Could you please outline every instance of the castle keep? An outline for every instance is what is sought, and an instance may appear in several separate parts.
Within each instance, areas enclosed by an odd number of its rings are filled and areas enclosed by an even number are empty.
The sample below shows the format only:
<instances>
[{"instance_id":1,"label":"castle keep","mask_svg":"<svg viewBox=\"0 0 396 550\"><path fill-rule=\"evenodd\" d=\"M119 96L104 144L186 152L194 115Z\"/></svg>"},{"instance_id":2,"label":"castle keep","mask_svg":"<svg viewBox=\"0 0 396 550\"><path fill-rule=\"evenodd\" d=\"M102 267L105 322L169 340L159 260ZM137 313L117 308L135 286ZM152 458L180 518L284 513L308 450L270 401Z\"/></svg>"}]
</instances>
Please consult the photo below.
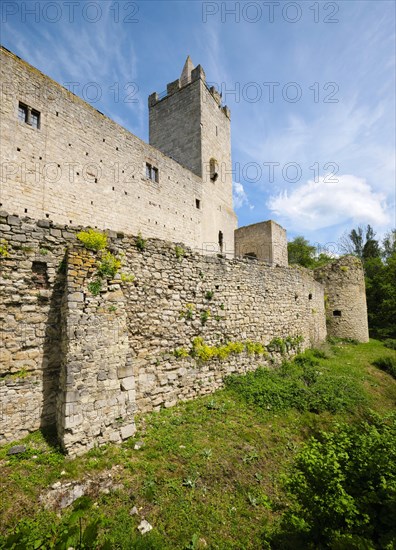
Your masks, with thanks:
<instances>
[{"instance_id":1,"label":"castle keep","mask_svg":"<svg viewBox=\"0 0 396 550\"><path fill-rule=\"evenodd\" d=\"M232 203L230 113L215 89L208 87L203 69L187 60L179 79L169 84L165 93L149 96L150 144L146 144L10 52L2 48L0 263L0 395L1 399L0 442L11 441L41 427L55 425L62 447L74 456L97 444L122 441L134 434L134 412L154 410L219 389L226 374L247 372L263 364L276 364L301 348L320 343L329 334L366 341L368 337L363 271L354 257L345 257L315 272L295 266L288 268L286 232L272 220L237 229ZM95 291L100 253L87 249L75 236L84 227L98 228L108 235L107 251L122 262L119 272L103 279ZM223 354L203 359L202 350L223 350Z\"/></svg>"}]
</instances>

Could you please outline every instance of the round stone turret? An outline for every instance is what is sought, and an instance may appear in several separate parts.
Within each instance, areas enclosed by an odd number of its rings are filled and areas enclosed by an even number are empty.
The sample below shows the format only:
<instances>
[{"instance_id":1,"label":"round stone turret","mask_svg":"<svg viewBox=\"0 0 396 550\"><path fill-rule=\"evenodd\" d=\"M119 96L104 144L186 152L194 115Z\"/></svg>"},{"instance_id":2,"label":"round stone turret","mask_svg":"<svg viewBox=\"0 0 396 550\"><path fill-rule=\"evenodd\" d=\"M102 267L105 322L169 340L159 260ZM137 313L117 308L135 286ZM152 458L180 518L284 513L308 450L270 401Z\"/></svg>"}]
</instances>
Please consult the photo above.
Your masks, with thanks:
<instances>
[{"instance_id":1,"label":"round stone turret","mask_svg":"<svg viewBox=\"0 0 396 550\"><path fill-rule=\"evenodd\" d=\"M315 270L315 279L323 284L325 288L325 304L328 336L343 338L351 338L363 342L367 342L369 338L364 274L361 261L354 256L344 256L332 263Z\"/></svg>"}]
</instances>

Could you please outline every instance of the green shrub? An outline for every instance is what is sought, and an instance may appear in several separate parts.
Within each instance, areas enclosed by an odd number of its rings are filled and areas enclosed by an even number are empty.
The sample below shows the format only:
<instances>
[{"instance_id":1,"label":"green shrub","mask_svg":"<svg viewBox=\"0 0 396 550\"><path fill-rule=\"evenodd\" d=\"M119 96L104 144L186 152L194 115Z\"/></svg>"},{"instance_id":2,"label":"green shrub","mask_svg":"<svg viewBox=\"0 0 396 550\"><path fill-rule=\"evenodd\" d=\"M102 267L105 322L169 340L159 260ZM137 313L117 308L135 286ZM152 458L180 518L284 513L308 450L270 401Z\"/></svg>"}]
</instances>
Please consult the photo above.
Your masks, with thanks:
<instances>
[{"instance_id":1,"label":"green shrub","mask_svg":"<svg viewBox=\"0 0 396 550\"><path fill-rule=\"evenodd\" d=\"M9 256L8 248L8 244L6 240L4 239L0 239L0 257L4 258Z\"/></svg>"},{"instance_id":2,"label":"green shrub","mask_svg":"<svg viewBox=\"0 0 396 550\"><path fill-rule=\"evenodd\" d=\"M100 279L97 279L88 284L88 289L94 296L98 296L100 293L102 289L102 283Z\"/></svg>"},{"instance_id":3,"label":"green shrub","mask_svg":"<svg viewBox=\"0 0 396 550\"><path fill-rule=\"evenodd\" d=\"M290 498L290 504L279 525L266 539L271 548L293 549L297 548L362 549L393 549L396 543L396 525L395 521L396 501L396 414L383 419L377 416L356 425L339 425L334 433L322 432L318 438L312 438L302 449L297 456L290 475L286 477L285 486Z\"/></svg>"},{"instance_id":4,"label":"green shrub","mask_svg":"<svg viewBox=\"0 0 396 550\"><path fill-rule=\"evenodd\" d=\"M396 350L396 339L387 339L383 342L384 344L384 346L390 349L395 350Z\"/></svg>"},{"instance_id":5,"label":"green shrub","mask_svg":"<svg viewBox=\"0 0 396 550\"><path fill-rule=\"evenodd\" d=\"M180 259L183 258L186 252L185 252L184 248L176 244L175 249L176 258Z\"/></svg>"},{"instance_id":6,"label":"green shrub","mask_svg":"<svg viewBox=\"0 0 396 550\"><path fill-rule=\"evenodd\" d=\"M132 274L121 273L121 281L125 283L131 283L135 281L135 276Z\"/></svg>"},{"instance_id":7,"label":"green shrub","mask_svg":"<svg viewBox=\"0 0 396 550\"><path fill-rule=\"evenodd\" d=\"M242 397L245 401L265 410L279 411L294 408L300 411L308 411L319 413L325 411L333 412L351 410L364 401L364 397L361 389L352 378L343 375L339 375L322 366L319 371L319 362L313 357L305 354L298 356L294 361L282 363L281 367L272 369L260 368L245 375L232 375L226 378L225 382L227 387Z\"/></svg>"},{"instance_id":8,"label":"green shrub","mask_svg":"<svg viewBox=\"0 0 396 550\"><path fill-rule=\"evenodd\" d=\"M396 379L396 357L386 356L380 358L373 363L374 365L389 374L394 378Z\"/></svg>"},{"instance_id":9,"label":"green shrub","mask_svg":"<svg viewBox=\"0 0 396 550\"><path fill-rule=\"evenodd\" d=\"M209 301L213 298L214 294L214 291L207 291L205 294L205 299Z\"/></svg>"},{"instance_id":10,"label":"green shrub","mask_svg":"<svg viewBox=\"0 0 396 550\"><path fill-rule=\"evenodd\" d=\"M143 239L141 232L139 232L137 237L136 238L136 245L138 249L138 250L143 251L145 250L147 244L145 239Z\"/></svg>"},{"instance_id":11,"label":"green shrub","mask_svg":"<svg viewBox=\"0 0 396 550\"><path fill-rule=\"evenodd\" d=\"M98 264L98 274L102 277L113 278L121 267L121 261L114 256L111 252L107 251L102 254L101 260Z\"/></svg>"},{"instance_id":12,"label":"green shrub","mask_svg":"<svg viewBox=\"0 0 396 550\"><path fill-rule=\"evenodd\" d=\"M209 308L208 310L204 310L202 311L200 317L202 326L203 325L205 325L208 320L209 319L211 314Z\"/></svg>"},{"instance_id":13,"label":"green shrub","mask_svg":"<svg viewBox=\"0 0 396 550\"><path fill-rule=\"evenodd\" d=\"M83 231L79 232L76 236L78 240L82 242L87 249L97 251L105 249L107 245L107 235L104 234L93 229L88 229L87 231Z\"/></svg>"},{"instance_id":14,"label":"green shrub","mask_svg":"<svg viewBox=\"0 0 396 550\"><path fill-rule=\"evenodd\" d=\"M178 348L174 350L174 353L175 357L179 358L183 358L189 356L189 353L187 349L183 348Z\"/></svg>"}]
</instances>

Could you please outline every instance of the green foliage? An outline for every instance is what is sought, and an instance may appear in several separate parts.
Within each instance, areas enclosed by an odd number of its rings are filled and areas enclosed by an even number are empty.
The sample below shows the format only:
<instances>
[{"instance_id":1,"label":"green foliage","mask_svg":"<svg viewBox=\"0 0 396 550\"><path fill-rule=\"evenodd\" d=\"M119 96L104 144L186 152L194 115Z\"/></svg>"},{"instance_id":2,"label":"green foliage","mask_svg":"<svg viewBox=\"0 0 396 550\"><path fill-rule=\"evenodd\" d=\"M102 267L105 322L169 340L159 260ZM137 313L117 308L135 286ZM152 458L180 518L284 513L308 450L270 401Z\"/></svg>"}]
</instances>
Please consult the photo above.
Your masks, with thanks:
<instances>
[{"instance_id":1,"label":"green foliage","mask_svg":"<svg viewBox=\"0 0 396 550\"><path fill-rule=\"evenodd\" d=\"M121 281L125 283L131 283L135 281L135 276L132 274L121 273Z\"/></svg>"},{"instance_id":2,"label":"green foliage","mask_svg":"<svg viewBox=\"0 0 396 550\"><path fill-rule=\"evenodd\" d=\"M200 315L201 324L204 325L205 325L209 318L210 318L211 314L209 309L205 310L203 310Z\"/></svg>"},{"instance_id":3,"label":"green foliage","mask_svg":"<svg viewBox=\"0 0 396 550\"><path fill-rule=\"evenodd\" d=\"M88 289L94 296L98 296L100 293L102 289L102 282L100 279L96 279L88 284Z\"/></svg>"},{"instance_id":4,"label":"green foliage","mask_svg":"<svg viewBox=\"0 0 396 550\"><path fill-rule=\"evenodd\" d=\"M213 298L214 294L214 291L207 291L205 294L205 299L209 301Z\"/></svg>"},{"instance_id":5,"label":"green foliage","mask_svg":"<svg viewBox=\"0 0 396 550\"><path fill-rule=\"evenodd\" d=\"M395 350L396 350L396 339L387 339L383 342L384 344L384 346L390 349Z\"/></svg>"},{"instance_id":6,"label":"green foliage","mask_svg":"<svg viewBox=\"0 0 396 550\"><path fill-rule=\"evenodd\" d=\"M121 261L114 256L110 251L105 251L102 255L100 262L98 264L98 275L102 277L113 278L121 267Z\"/></svg>"},{"instance_id":7,"label":"green foliage","mask_svg":"<svg viewBox=\"0 0 396 550\"><path fill-rule=\"evenodd\" d=\"M174 351L174 353L175 357L180 358L188 357L189 356L189 352L187 349L183 348L176 348Z\"/></svg>"},{"instance_id":8,"label":"green foliage","mask_svg":"<svg viewBox=\"0 0 396 550\"><path fill-rule=\"evenodd\" d=\"M141 232L139 232L136 238L136 245L138 249L138 250L143 251L146 249L146 245L147 243L146 239L143 239Z\"/></svg>"},{"instance_id":9,"label":"green foliage","mask_svg":"<svg viewBox=\"0 0 396 550\"><path fill-rule=\"evenodd\" d=\"M386 372L396 379L396 357L392 356L386 356L378 359L373 363L375 366Z\"/></svg>"},{"instance_id":10,"label":"green foliage","mask_svg":"<svg viewBox=\"0 0 396 550\"><path fill-rule=\"evenodd\" d=\"M49 252L49 250L45 248L40 248L39 253L42 255L47 255Z\"/></svg>"},{"instance_id":11,"label":"green foliage","mask_svg":"<svg viewBox=\"0 0 396 550\"><path fill-rule=\"evenodd\" d=\"M302 449L296 457L291 474L286 477L285 483L291 502L278 527L267 539L272 548L295 548L372 549L376 548L391 549L396 543L396 525L394 521L396 505L396 415L385 418L375 416L356 425L340 424L334 433L321 432L319 438L312 438Z\"/></svg>"},{"instance_id":12,"label":"green foliage","mask_svg":"<svg viewBox=\"0 0 396 550\"><path fill-rule=\"evenodd\" d=\"M314 246L310 245L308 240L301 236L296 236L293 241L288 242L288 260L290 265L299 265L311 269L324 265L333 261L333 258L323 253L317 254L316 248Z\"/></svg>"},{"instance_id":13,"label":"green foliage","mask_svg":"<svg viewBox=\"0 0 396 550\"><path fill-rule=\"evenodd\" d=\"M190 303L188 303L185 305L185 309L180 311L180 317L185 318L188 320L192 320L194 317L194 312L195 308L194 304Z\"/></svg>"},{"instance_id":14,"label":"green foliage","mask_svg":"<svg viewBox=\"0 0 396 550\"><path fill-rule=\"evenodd\" d=\"M95 251L104 250L107 246L107 235L104 234L93 229L88 229L87 231L83 231L79 232L76 236L78 240L82 242L87 249Z\"/></svg>"},{"instance_id":15,"label":"green foliage","mask_svg":"<svg viewBox=\"0 0 396 550\"><path fill-rule=\"evenodd\" d=\"M219 346L210 346L205 343L202 337L197 337L193 339L192 345L192 349L190 353L191 356L202 361L208 361L214 359L225 360L232 354L239 354L245 351L251 354L265 355L265 349L263 345L257 342L246 341L245 343L241 342L229 342L226 344Z\"/></svg>"},{"instance_id":16,"label":"green foliage","mask_svg":"<svg viewBox=\"0 0 396 550\"><path fill-rule=\"evenodd\" d=\"M186 252L182 246L177 245L176 244L175 249L176 258L180 259L183 258Z\"/></svg>"},{"instance_id":17,"label":"green foliage","mask_svg":"<svg viewBox=\"0 0 396 550\"><path fill-rule=\"evenodd\" d=\"M253 404L264 410L280 411L294 408L300 411L307 411L318 413L325 411L335 412L352 410L364 401L363 390L356 385L351 377L334 373L329 368L319 367L319 362L312 353L308 352L298 356L291 362L285 362L277 369L260 368L243 376L233 375L226 378L226 386L231 389L249 403Z\"/></svg>"},{"instance_id":18,"label":"green foliage","mask_svg":"<svg viewBox=\"0 0 396 550\"><path fill-rule=\"evenodd\" d=\"M8 244L6 240L4 239L0 239L0 257L4 258L9 256L8 248Z\"/></svg>"},{"instance_id":19,"label":"green foliage","mask_svg":"<svg viewBox=\"0 0 396 550\"><path fill-rule=\"evenodd\" d=\"M283 355L287 352L296 351L300 351L300 347L304 340L303 336L299 335L293 337L289 336L285 338L276 337L271 340L267 346L268 351L273 352L278 352Z\"/></svg>"}]
</instances>

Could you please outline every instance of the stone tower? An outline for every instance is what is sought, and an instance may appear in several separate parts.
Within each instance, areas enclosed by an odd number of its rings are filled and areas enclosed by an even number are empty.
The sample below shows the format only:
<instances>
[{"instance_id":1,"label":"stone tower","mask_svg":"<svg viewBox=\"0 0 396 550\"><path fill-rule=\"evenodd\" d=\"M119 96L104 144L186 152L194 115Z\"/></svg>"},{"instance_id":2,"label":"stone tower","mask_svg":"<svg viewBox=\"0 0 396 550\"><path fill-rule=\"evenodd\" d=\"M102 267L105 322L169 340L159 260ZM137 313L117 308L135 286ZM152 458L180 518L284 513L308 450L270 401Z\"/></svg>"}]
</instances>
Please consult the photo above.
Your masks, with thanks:
<instances>
[{"instance_id":1,"label":"stone tower","mask_svg":"<svg viewBox=\"0 0 396 550\"><path fill-rule=\"evenodd\" d=\"M369 338L364 274L362 265L359 259L354 256L343 256L334 262L315 270L315 279L324 285L327 328L328 336L343 338L351 338L363 342L368 342Z\"/></svg>"},{"instance_id":2,"label":"stone tower","mask_svg":"<svg viewBox=\"0 0 396 550\"><path fill-rule=\"evenodd\" d=\"M149 96L149 143L193 172L202 179L202 201L197 201L196 207L202 209L202 240L204 252L220 252L225 254L234 252L234 231L237 223L232 204L232 179L230 123L230 110L221 104L221 96L215 88L207 85L204 71L199 64L195 69L189 56L179 78L167 85L167 90L161 94L154 93Z\"/></svg>"}]
</instances>

